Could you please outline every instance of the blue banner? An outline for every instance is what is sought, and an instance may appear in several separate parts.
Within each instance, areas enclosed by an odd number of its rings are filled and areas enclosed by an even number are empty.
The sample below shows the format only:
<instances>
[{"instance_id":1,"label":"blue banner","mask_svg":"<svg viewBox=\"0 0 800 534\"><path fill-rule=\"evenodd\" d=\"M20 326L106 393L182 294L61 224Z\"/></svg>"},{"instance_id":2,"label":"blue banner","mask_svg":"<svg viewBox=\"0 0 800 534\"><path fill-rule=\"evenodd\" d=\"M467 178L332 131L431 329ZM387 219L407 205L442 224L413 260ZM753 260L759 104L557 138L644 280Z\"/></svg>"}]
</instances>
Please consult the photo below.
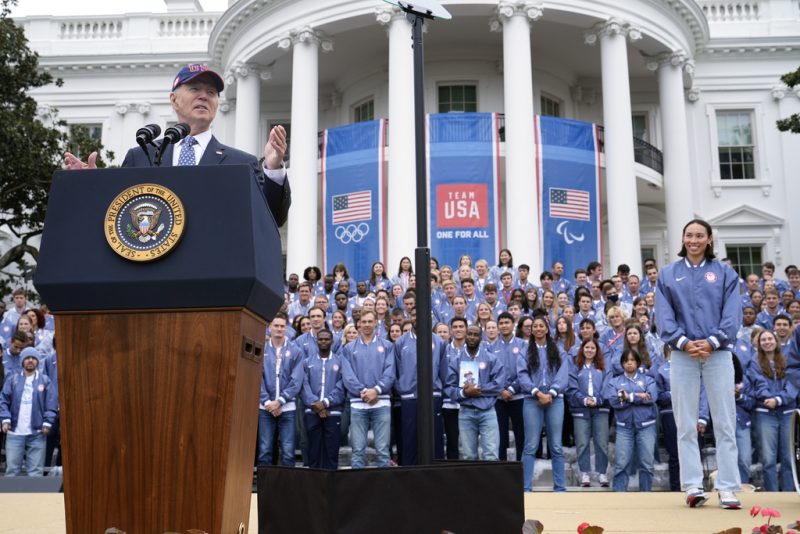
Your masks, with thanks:
<instances>
[{"instance_id":1,"label":"blue banner","mask_svg":"<svg viewBox=\"0 0 800 534\"><path fill-rule=\"evenodd\" d=\"M362 280L369 278L372 262L385 257L384 212L384 171L383 150L385 138L385 119L361 122L326 130L323 138L322 161L322 182L324 206L323 221L323 272L329 272L337 262L346 263L351 279Z\"/></svg>"},{"instance_id":2,"label":"blue banner","mask_svg":"<svg viewBox=\"0 0 800 534\"><path fill-rule=\"evenodd\" d=\"M498 254L499 233L498 212L498 184L499 146L497 122L497 115L493 113L447 113L428 115L428 176L430 196L429 211L431 254L439 260L440 265L449 264L455 268L461 255L468 254L475 260L484 258L493 263Z\"/></svg>"},{"instance_id":3,"label":"blue banner","mask_svg":"<svg viewBox=\"0 0 800 534\"><path fill-rule=\"evenodd\" d=\"M555 261L563 262L565 277L571 280L575 269L584 268L592 261L602 261L598 154L595 124L571 120L543 116L536 118L539 184L544 268L548 271Z\"/></svg>"}]
</instances>

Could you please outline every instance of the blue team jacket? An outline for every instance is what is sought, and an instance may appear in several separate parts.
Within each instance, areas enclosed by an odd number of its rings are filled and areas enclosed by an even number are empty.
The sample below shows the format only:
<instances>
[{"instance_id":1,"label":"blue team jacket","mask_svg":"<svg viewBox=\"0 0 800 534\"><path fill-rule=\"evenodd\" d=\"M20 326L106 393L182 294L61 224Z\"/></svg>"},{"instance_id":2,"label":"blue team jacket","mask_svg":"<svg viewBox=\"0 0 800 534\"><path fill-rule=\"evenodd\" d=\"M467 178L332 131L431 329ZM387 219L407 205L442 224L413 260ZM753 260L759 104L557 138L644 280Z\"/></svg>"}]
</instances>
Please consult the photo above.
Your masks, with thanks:
<instances>
[{"instance_id":1,"label":"blue team jacket","mask_svg":"<svg viewBox=\"0 0 800 534\"><path fill-rule=\"evenodd\" d=\"M31 416L31 428L34 433L40 433L43 427L50 427L54 423L58 413L57 387L47 376L36 370L32 383L33 393ZM20 371L7 378L0 394L0 423L10 423L10 431L15 431L17 426L22 397L26 379L24 371Z\"/></svg>"},{"instance_id":2,"label":"blue team jacket","mask_svg":"<svg viewBox=\"0 0 800 534\"><path fill-rule=\"evenodd\" d=\"M449 366L446 384L445 395L455 402L459 402L461 406L466 406L483 410L493 409L497 396L504 388L500 385L504 379L503 363L481 343L474 359L466 349L457 353L449 358ZM459 387L460 363L464 361L477 361L479 369L478 385L481 389L481 397L466 397L463 392L463 388Z\"/></svg>"},{"instance_id":3,"label":"blue team jacket","mask_svg":"<svg viewBox=\"0 0 800 534\"><path fill-rule=\"evenodd\" d=\"M590 364L588 368L584 365L579 369L575 366L570 366L569 376L566 397L570 405L570 410L573 417L588 418L592 412L601 411L607 413L609 410L607 402L603 395L605 394L604 387L605 382L610 376L608 370L602 371L596 369L594 365ZM584 404L585 400L589 397L589 379L590 375L592 382L592 395L597 403L597 407L589 407Z\"/></svg>"},{"instance_id":4,"label":"blue team jacket","mask_svg":"<svg viewBox=\"0 0 800 534\"><path fill-rule=\"evenodd\" d=\"M262 407L267 401L277 400L284 406L293 402L300 391L303 381L303 362L304 356L302 350L292 342L286 340L282 352L282 361L279 376L276 372L277 360L276 351L271 341L265 345L262 372L262 379L259 402ZM280 394L276 396L278 375L280 379ZM285 409L290 410L295 409L292 403Z\"/></svg>"},{"instance_id":5,"label":"blue team jacket","mask_svg":"<svg viewBox=\"0 0 800 534\"><path fill-rule=\"evenodd\" d=\"M306 407L305 412L312 413L311 405L318 401L322 401L332 415L340 415L344 406L345 394L342 376L342 361L339 354L332 352L328 358L322 358L317 353L303 361L303 371L304 375L301 393L301 399ZM323 372L324 374L324 388L323 385Z\"/></svg>"},{"instance_id":6,"label":"blue team jacket","mask_svg":"<svg viewBox=\"0 0 800 534\"><path fill-rule=\"evenodd\" d=\"M755 359L750 366L750 374L752 379L755 398L754 410L759 413L780 414L785 414L793 412L797 406L798 389L788 377L788 374L781 379L776 377L770 378L765 375ZM778 399L778 404L775 409L770 409L763 405L763 400L774 398Z\"/></svg>"},{"instance_id":7,"label":"blue team jacket","mask_svg":"<svg viewBox=\"0 0 800 534\"><path fill-rule=\"evenodd\" d=\"M659 274L656 290L656 321L659 334L662 340L674 349L682 350L688 341L706 339L715 349L725 348L733 344L742 321L742 312L737 273L728 264L713 260L706 260L694 267L687 259L682 259L663 268Z\"/></svg>"},{"instance_id":8,"label":"blue team jacket","mask_svg":"<svg viewBox=\"0 0 800 534\"><path fill-rule=\"evenodd\" d=\"M393 387L396 373L395 367L394 346L392 342L375 336L366 344L360 335L355 341L346 345L342 351L342 375L348 399L351 403L362 402L360 398L361 392L365 389L375 388L379 399L389 401L391 389Z\"/></svg>"},{"instance_id":9,"label":"blue team jacket","mask_svg":"<svg viewBox=\"0 0 800 534\"><path fill-rule=\"evenodd\" d=\"M395 342L395 356L396 378L394 389L402 399L415 399L417 395L417 336L412 332L408 332ZM432 353L433 395L439 398L442 394L443 386L447 378L448 367L446 355L446 347L439 336L433 335L431 349Z\"/></svg>"},{"instance_id":10,"label":"blue team jacket","mask_svg":"<svg viewBox=\"0 0 800 534\"><path fill-rule=\"evenodd\" d=\"M562 351L561 355L561 364L557 370L548 368L547 361L546 348L537 348L539 351L539 358L540 364L538 370L533 372L529 369L527 353L517 360L517 373L521 389L526 397L533 397L538 392L548 393L554 396L563 396L567 388L568 382L570 365Z\"/></svg>"},{"instance_id":11,"label":"blue team jacket","mask_svg":"<svg viewBox=\"0 0 800 534\"><path fill-rule=\"evenodd\" d=\"M504 376L501 382L502 389L508 389L512 394L515 400L522 397L523 392L521 388L517 371L517 362L519 358L526 358L528 347L528 343L524 340L513 335L510 342L506 342L501 335L492 346L491 349L503 365L504 372Z\"/></svg>"},{"instance_id":12,"label":"blue team jacket","mask_svg":"<svg viewBox=\"0 0 800 534\"><path fill-rule=\"evenodd\" d=\"M637 372L633 378L629 378L625 374L613 377L606 381L604 396L608 399L615 412L616 425L628 428L643 428L655 424L657 413L655 404L658 394L655 382L651 376ZM646 401L633 394L647 392L650 398ZM625 394L625 401L621 400L618 393L621 389Z\"/></svg>"}]
</instances>

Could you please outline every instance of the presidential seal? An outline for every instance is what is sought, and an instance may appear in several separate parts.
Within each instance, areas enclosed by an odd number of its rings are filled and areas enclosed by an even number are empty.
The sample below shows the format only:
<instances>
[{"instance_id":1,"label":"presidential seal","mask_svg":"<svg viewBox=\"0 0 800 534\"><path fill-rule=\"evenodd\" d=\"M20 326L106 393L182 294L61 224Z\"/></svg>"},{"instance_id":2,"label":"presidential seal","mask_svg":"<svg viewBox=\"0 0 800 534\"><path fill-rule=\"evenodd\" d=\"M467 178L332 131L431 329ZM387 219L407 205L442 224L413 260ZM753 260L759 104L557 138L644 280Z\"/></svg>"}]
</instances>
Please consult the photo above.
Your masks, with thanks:
<instances>
[{"instance_id":1,"label":"presidential seal","mask_svg":"<svg viewBox=\"0 0 800 534\"><path fill-rule=\"evenodd\" d=\"M158 184L141 184L130 187L118 195L111 203L106 213L104 225L106 239L111 249L125 259L141 262L153 261L169 253L179 242L183 234L185 226L185 214L182 202L172 191Z\"/></svg>"}]
</instances>

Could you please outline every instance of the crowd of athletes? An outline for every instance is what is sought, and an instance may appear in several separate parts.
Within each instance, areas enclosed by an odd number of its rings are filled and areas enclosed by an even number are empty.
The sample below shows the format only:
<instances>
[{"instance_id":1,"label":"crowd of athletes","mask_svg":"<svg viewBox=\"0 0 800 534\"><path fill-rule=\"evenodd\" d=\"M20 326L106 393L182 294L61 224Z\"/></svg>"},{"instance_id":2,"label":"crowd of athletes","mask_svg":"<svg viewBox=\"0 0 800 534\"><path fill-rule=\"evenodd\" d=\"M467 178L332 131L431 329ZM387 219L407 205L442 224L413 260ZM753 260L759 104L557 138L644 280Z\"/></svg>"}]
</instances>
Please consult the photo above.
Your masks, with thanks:
<instances>
[{"instance_id":1,"label":"crowd of athletes","mask_svg":"<svg viewBox=\"0 0 800 534\"><path fill-rule=\"evenodd\" d=\"M670 390L670 346L659 339L656 311L659 269L654 261L646 260L642 277L623 264L609 277L598 261L566 274L560 261L537 275L526 264L515 265L510 251L502 250L496 262L462 256L457 266L441 265L432 259L431 303L434 332L432 348L435 433L434 457L447 459L522 460L526 490L532 490L535 459L546 457L552 461L553 489L561 492L568 486L563 448L575 446L578 468L575 484L627 490L630 476L638 473L639 490L651 490L655 461L668 462L670 490L680 491L677 439ZM382 262L374 262L368 280L353 280L345 264L336 264L328 275L313 266L287 277L284 305L268 326L259 406L257 463L338 469L341 446L350 444L352 468L368 466L373 448L377 466L416 464L416 278L409 258L403 258L396 271L388 272ZM798 359L796 326L800 323L800 272L795 265L785 268L785 280L775 275L775 266L769 261L740 281L742 324L732 349L734 356L739 469L742 482L749 482L752 463L761 462L764 490L792 490L790 424L799 393L789 363ZM42 475L44 465L58 464L58 382L53 318L45 308L29 307L24 289L15 291L0 324L5 382L0 397L0 422L5 437L6 475ZM702 392L697 420L698 447L709 444L711 422Z\"/></svg>"}]
</instances>

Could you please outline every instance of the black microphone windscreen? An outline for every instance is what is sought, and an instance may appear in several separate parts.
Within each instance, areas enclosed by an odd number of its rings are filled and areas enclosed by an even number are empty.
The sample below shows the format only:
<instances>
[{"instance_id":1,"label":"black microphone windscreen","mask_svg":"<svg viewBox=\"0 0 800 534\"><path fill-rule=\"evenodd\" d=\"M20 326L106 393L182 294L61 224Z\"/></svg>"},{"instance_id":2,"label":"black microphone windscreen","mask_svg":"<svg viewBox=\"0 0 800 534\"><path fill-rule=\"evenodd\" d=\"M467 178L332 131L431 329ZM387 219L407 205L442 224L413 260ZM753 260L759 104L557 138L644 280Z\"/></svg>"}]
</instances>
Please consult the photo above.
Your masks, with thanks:
<instances>
[{"instance_id":1,"label":"black microphone windscreen","mask_svg":"<svg viewBox=\"0 0 800 534\"><path fill-rule=\"evenodd\" d=\"M160 135L161 129L159 125L155 124L148 124L136 131L136 137L137 143L142 144L146 144L151 142Z\"/></svg>"},{"instance_id":2,"label":"black microphone windscreen","mask_svg":"<svg viewBox=\"0 0 800 534\"><path fill-rule=\"evenodd\" d=\"M164 138L165 142L170 143L176 143L188 135L190 131L190 126L185 123L179 123L167 129L164 134Z\"/></svg>"}]
</instances>

